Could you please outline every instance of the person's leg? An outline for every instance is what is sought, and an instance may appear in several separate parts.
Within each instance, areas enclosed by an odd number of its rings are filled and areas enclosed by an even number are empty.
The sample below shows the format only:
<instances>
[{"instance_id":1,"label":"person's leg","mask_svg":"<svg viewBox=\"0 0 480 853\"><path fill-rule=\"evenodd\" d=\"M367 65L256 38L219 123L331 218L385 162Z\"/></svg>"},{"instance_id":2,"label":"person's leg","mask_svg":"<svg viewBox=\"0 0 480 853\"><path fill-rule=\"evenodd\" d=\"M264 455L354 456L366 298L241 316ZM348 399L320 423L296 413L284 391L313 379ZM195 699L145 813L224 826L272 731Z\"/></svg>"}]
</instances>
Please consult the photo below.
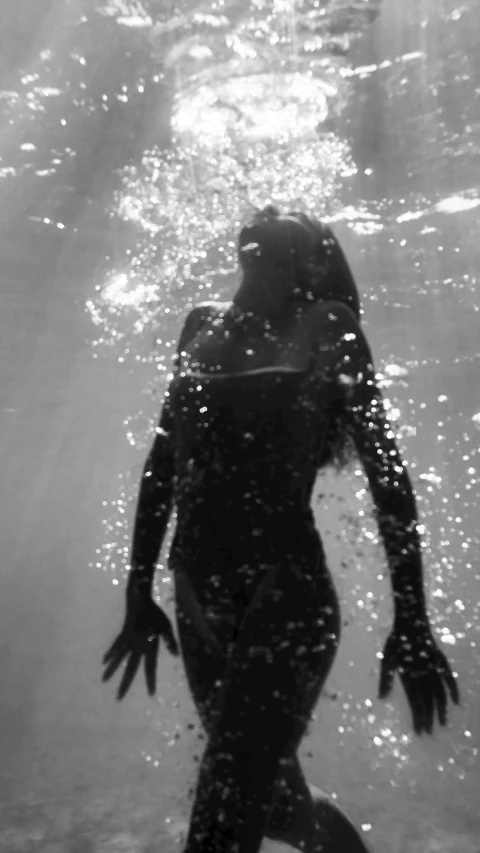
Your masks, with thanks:
<instances>
[{"instance_id":1,"label":"person's leg","mask_svg":"<svg viewBox=\"0 0 480 853\"><path fill-rule=\"evenodd\" d=\"M267 838L287 844L306 853L315 853L320 850L324 853L338 853L343 850L352 853L369 853L368 848L354 825L337 803L317 787L307 782L297 756L282 762L276 785L277 792L274 805L265 834ZM314 824L312 834L312 815Z\"/></svg>"},{"instance_id":2,"label":"person's leg","mask_svg":"<svg viewBox=\"0 0 480 853\"><path fill-rule=\"evenodd\" d=\"M274 803L265 833L265 837L288 844L295 848L309 852L318 848L319 840L323 844L325 853L345 848L354 853L367 853L367 849L353 825L337 804L317 788L306 781L294 749L291 756L280 761L274 792ZM179 587L177 593L177 624L185 669L190 689L205 732L210 735L218 718L219 696L225 675L228 661L228 650L234 634L232 612L228 605L205 611L209 626L220 642L223 653L213 652L207 647L194 621L183 606ZM332 614L336 620L337 607L335 601ZM325 571L322 564L318 569Z\"/></svg>"},{"instance_id":3,"label":"person's leg","mask_svg":"<svg viewBox=\"0 0 480 853\"><path fill-rule=\"evenodd\" d=\"M346 849L351 853L368 853L368 849L351 821L334 800L306 780L297 753L300 740L291 745L291 751L280 760L274 791L274 800L265 834L269 838L283 842L307 853L337 853ZM338 601L326 567L323 549L320 544L317 569L323 577L328 590L324 593L325 604L320 611L327 637L336 635L338 644L340 629ZM309 706L308 718L317 701L334 660L337 644L326 645L322 662L324 670L313 691L307 691L304 709L301 715L303 719ZM330 647L330 659L327 653Z\"/></svg>"},{"instance_id":4,"label":"person's leg","mask_svg":"<svg viewBox=\"0 0 480 853\"><path fill-rule=\"evenodd\" d=\"M220 697L218 719L210 736L200 770L185 853L257 853L271 813L280 759L293 756L305 731L309 717L333 661L339 630L339 617L336 597L329 577L319 572L313 576L297 571L289 564L276 569L261 583L242 624L227 666ZM309 847L314 843L314 819L311 811Z\"/></svg>"}]
</instances>

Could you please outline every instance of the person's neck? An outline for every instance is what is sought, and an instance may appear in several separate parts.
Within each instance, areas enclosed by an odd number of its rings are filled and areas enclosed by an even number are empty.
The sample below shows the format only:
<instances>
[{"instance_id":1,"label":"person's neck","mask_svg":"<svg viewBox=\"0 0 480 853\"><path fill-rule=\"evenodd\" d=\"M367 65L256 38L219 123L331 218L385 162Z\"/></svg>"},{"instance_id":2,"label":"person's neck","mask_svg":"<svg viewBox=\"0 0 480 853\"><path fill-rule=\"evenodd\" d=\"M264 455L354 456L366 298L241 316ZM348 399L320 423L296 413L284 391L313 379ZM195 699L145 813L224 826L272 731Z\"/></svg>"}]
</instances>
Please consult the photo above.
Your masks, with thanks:
<instances>
[{"instance_id":1,"label":"person's neck","mask_svg":"<svg viewBox=\"0 0 480 853\"><path fill-rule=\"evenodd\" d=\"M239 324L253 327L276 328L284 326L286 322L290 322L296 314L301 314L304 309L303 304L294 298L293 294L283 298L281 294L283 289L280 283L277 290L278 296L273 296L271 282L268 287L263 288L260 282L256 282L252 285L248 283L242 284L232 301L233 317Z\"/></svg>"},{"instance_id":2,"label":"person's neck","mask_svg":"<svg viewBox=\"0 0 480 853\"><path fill-rule=\"evenodd\" d=\"M288 306L268 305L264 303L258 303L240 300L234 300L232 304L232 319L234 327L250 334L256 335L260 335L266 332L280 332L292 321L292 307Z\"/></svg>"}]
</instances>

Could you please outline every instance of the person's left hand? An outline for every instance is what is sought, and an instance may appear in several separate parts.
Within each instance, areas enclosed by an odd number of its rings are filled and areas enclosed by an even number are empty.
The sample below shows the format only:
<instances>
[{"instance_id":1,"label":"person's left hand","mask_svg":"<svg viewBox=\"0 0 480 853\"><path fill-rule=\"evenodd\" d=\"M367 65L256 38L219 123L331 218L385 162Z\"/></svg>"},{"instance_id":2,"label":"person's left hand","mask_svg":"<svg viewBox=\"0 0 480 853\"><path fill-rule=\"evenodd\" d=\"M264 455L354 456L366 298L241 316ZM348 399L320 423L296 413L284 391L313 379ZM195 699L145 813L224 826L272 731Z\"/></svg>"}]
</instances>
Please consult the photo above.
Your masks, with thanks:
<instances>
[{"instance_id":1,"label":"person's left hand","mask_svg":"<svg viewBox=\"0 0 480 853\"><path fill-rule=\"evenodd\" d=\"M379 698L384 699L391 693L395 671L397 670L411 710L414 730L418 734L425 732L431 735L436 714L441 725L445 725L447 721L448 693L453 704L459 704L459 692L456 680L447 659L437 644L426 618L422 623L415 626L410 623L396 624L386 641L380 670Z\"/></svg>"},{"instance_id":2,"label":"person's left hand","mask_svg":"<svg viewBox=\"0 0 480 853\"><path fill-rule=\"evenodd\" d=\"M117 700L123 699L132 683L143 658L146 683L148 694L153 696L156 689L156 671L160 638L162 638L171 654L177 656L179 651L170 620L163 610L153 600L149 595L131 596L127 604L127 610L122 630L104 656L102 662L105 667L102 680L108 682L126 658L126 666L117 693Z\"/></svg>"}]
</instances>

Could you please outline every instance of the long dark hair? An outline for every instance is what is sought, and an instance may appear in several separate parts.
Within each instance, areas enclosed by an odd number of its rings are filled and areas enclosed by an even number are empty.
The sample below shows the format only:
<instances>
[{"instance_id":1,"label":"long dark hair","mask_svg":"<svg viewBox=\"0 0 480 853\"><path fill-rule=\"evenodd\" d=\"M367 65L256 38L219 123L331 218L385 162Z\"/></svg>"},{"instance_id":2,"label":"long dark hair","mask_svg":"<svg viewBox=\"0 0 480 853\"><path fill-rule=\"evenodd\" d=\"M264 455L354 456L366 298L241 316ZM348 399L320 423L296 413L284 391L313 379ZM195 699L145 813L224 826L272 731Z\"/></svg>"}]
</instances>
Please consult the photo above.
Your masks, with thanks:
<instances>
[{"instance_id":1,"label":"long dark hair","mask_svg":"<svg viewBox=\"0 0 480 853\"><path fill-rule=\"evenodd\" d=\"M347 261L339 242L330 226L301 212L293 212L289 215L296 217L309 231L311 239L308 266L308 289L306 297L313 301L331 301L342 302L348 306L356 318L360 322L362 312L359 292ZM341 400L331 402L329 423L322 456L318 460L318 468L330 466L338 469L344 467L355 455L354 441L346 421L344 406Z\"/></svg>"},{"instance_id":2,"label":"long dark hair","mask_svg":"<svg viewBox=\"0 0 480 853\"><path fill-rule=\"evenodd\" d=\"M329 300L344 302L352 311L359 322L362 313L359 293L348 263L339 242L330 226L301 212L293 212L288 215L298 219L310 232L310 253L308 261L309 279L309 289L314 301Z\"/></svg>"}]
</instances>

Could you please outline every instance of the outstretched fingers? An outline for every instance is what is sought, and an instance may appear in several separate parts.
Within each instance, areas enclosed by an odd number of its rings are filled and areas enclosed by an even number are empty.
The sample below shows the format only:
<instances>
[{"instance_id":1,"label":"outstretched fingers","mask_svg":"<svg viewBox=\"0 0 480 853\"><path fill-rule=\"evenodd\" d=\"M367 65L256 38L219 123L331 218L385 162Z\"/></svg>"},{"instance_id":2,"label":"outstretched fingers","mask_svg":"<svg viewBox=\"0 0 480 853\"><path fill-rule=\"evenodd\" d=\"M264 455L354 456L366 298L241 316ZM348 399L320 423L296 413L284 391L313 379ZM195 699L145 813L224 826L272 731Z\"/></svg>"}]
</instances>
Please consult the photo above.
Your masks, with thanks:
<instances>
[{"instance_id":1,"label":"outstretched fingers","mask_svg":"<svg viewBox=\"0 0 480 853\"><path fill-rule=\"evenodd\" d=\"M107 666L102 677L102 681L105 682L111 678L128 654L130 649L128 643L121 637L119 637L112 646L110 650L105 654L102 663Z\"/></svg>"},{"instance_id":2,"label":"outstretched fingers","mask_svg":"<svg viewBox=\"0 0 480 853\"><path fill-rule=\"evenodd\" d=\"M147 640L147 645L145 653L144 666L145 675L147 690L149 695L152 696L156 693L156 671L159 646L159 637L155 635Z\"/></svg>"},{"instance_id":3,"label":"outstretched fingers","mask_svg":"<svg viewBox=\"0 0 480 853\"><path fill-rule=\"evenodd\" d=\"M433 675L432 692L435 702L440 725L445 726L447 722L447 696L441 675L438 672Z\"/></svg>"},{"instance_id":4,"label":"outstretched fingers","mask_svg":"<svg viewBox=\"0 0 480 853\"><path fill-rule=\"evenodd\" d=\"M134 651L130 650L130 655L121 680L117 693L117 699L118 701L122 700L128 691L134 679L140 664L142 655L142 651L136 650Z\"/></svg>"},{"instance_id":5,"label":"outstretched fingers","mask_svg":"<svg viewBox=\"0 0 480 853\"><path fill-rule=\"evenodd\" d=\"M396 671L398 671L412 714L414 731L419 734L432 732L436 716L443 727L447 722L448 698L455 704L459 704L460 699L458 686L447 659L433 642L429 643L428 654L424 654L425 660L417 660L410 657L404 660L398 652L398 647L389 639L386 644L380 668L379 699L385 699L391 692Z\"/></svg>"},{"instance_id":6,"label":"outstretched fingers","mask_svg":"<svg viewBox=\"0 0 480 853\"><path fill-rule=\"evenodd\" d=\"M393 686L396 666L395 662L390 659L390 655L384 654L381 664L380 671L380 678L378 695L380 699L386 699L391 692Z\"/></svg>"},{"instance_id":7,"label":"outstretched fingers","mask_svg":"<svg viewBox=\"0 0 480 853\"><path fill-rule=\"evenodd\" d=\"M438 669L427 674L413 677L400 673L404 688L412 713L414 728L417 735L425 732L431 735L436 715L438 717L439 724L443 726L447 724L448 697L445 683L446 681L454 702L458 699L458 689L454 678L450 671Z\"/></svg>"},{"instance_id":8,"label":"outstretched fingers","mask_svg":"<svg viewBox=\"0 0 480 853\"><path fill-rule=\"evenodd\" d=\"M179 656L179 650L177 642L170 622L164 627L162 632L162 636L170 653L175 656Z\"/></svg>"},{"instance_id":9,"label":"outstretched fingers","mask_svg":"<svg viewBox=\"0 0 480 853\"><path fill-rule=\"evenodd\" d=\"M104 655L101 662L105 665L109 663L111 659L117 656L118 652L125 646L125 640L124 636L122 632L114 641L111 646Z\"/></svg>"},{"instance_id":10,"label":"outstretched fingers","mask_svg":"<svg viewBox=\"0 0 480 853\"><path fill-rule=\"evenodd\" d=\"M458 686L457 681L454 676L446 659L445 662L441 670L443 677L450 692L451 698L454 704L458 705L460 701L460 695Z\"/></svg>"},{"instance_id":11,"label":"outstretched fingers","mask_svg":"<svg viewBox=\"0 0 480 853\"><path fill-rule=\"evenodd\" d=\"M435 717L435 708L436 704L435 699L435 676L432 678L431 676L421 681L420 692L423 702L425 725L425 730L427 733L432 734Z\"/></svg>"},{"instance_id":12,"label":"outstretched fingers","mask_svg":"<svg viewBox=\"0 0 480 853\"><path fill-rule=\"evenodd\" d=\"M429 711L428 707L425 703L425 699L420 688L420 680L417 676L413 678L404 672L400 672L400 676L403 686L412 714L413 725L415 733L419 735L424 732L431 733L433 725L433 713Z\"/></svg>"},{"instance_id":13,"label":"outstretched fingers","mask_svg":"<svg viewBox=\"0 0 480 853\"><path fill-rule=\"evenodd\" d=\"M130 688L139 668L143 657L147 691L152 697L156 690L156 671L160 639L164 640L167 647L172 655L179 655L179 650L170 620L166 616L159 608L154 605L145 609L142 625L138 626L127 624L112 644L103 657L102 662L105 668L102 678L104 682L109 680L126 659L126 664L116 696L117 700L122 700Z\"/></svg>"}]
</instances>

